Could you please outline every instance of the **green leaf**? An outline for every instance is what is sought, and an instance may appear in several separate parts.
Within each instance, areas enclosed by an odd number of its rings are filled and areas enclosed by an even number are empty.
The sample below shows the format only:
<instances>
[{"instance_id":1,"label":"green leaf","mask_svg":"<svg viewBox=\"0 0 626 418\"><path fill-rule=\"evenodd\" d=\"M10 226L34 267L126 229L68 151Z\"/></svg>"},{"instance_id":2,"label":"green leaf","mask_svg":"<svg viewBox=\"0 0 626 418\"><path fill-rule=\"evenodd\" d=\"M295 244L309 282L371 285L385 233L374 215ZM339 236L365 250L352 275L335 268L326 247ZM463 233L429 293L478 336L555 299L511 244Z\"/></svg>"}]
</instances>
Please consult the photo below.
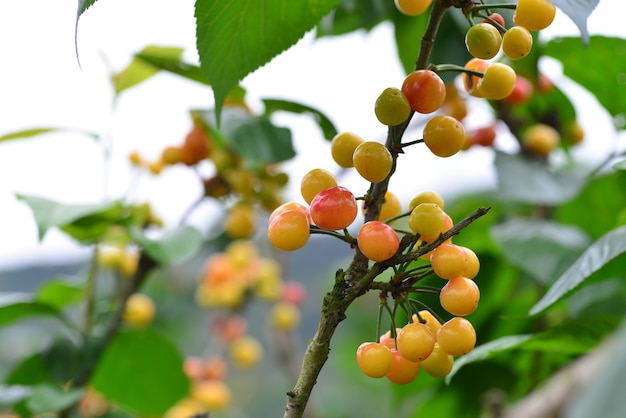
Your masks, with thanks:
<instances>
[{"instance_id":1,"label":"green leaf","mask_svg":"<svg viewBox=\"0 0 626 418\"><path fill-rule=\"evenodd\" d=\"M581 38L584 44L588 44L589 38L587 27L587 20L599 2L599 0L551 0L551 2L565 13L577 26L581 34Z\"/></svg>"},{"instance_id":2,"label":"green leaf","mask_svg":"<svg viewBox=\"0 0 626 418\"><path fill-rule=\"evenodd\" d=\"M566 354L577 355L586 353L594 347L607 335L615 330L623 318L619 315L612 316L595 316L591 318L583 318L569 321L534 335L527 341L521 344L518 348L524 350L548 352L556 352Z\"/></svg>"},{"instance_id":3,"label":"green leaf","mask_svg":"<svg viewBox=\"0 0 626 418\"><path fill-rule=\"evenodd\" d=\"M428 13L413 17L405 15L401 13L394 13L393 17L395 38L398 55L403 68L407 74L414 70L416 61L420 48L420 40L424 33L428 22Z\"/></svg>"},{"instance_id":4,"label":"green leaf","mask_svg":"<svg viewBox=\"0 0 626 418\"><path fill-rule=\"evenodd\" d=\"M613 164L613 169L618 170L626 170L626 159L625 159L623 160L622 160Z\"/></svg>"},{"instance_id":5,"label":"green leaf","mask_svg":"<svg viewBox=\"0 0 626 418\"><path fill-rule=\"evenodd\" d=\"M503 254L507 261L524 271L545 284L550 284L587 248L590 242L590 238L578 228L545 220L533 219L515 218L492 227L491 234L493 238L503 250Z\"/></svg>"},{"instance_id":6,"label":"green leaf","mask_svg":"<svg viewBox=\"0 0 626 418\"><path fill-rule=\"evenodd\" d=\"M182 261L195 253L202 243L202 237L199 231L193 227L184 225L166 233L158 239L149 239L139 230L131 231L135 240L149 256L160 264L167 265L174 264Z\"/></svg>"},{"instance_id":7,"label":"green leaf","mask_svg":"<svg viewBox=\"0 0 626 418\"><path fill-rule=\"evenodd\" d=\"M249 165L256 166L285 161L293 158L296 154L292 142L292 137L291 132L288 128L276 126L266 119L253 119L249 123L243 124L233 131L230 141L237 153L243 157Z\"/></svg>"},{"instance_id":8,"label":"green leaf","mask_svg":"<svg viewBox=\"0 0 626 418\"><path fill-rule=\"evenodd\" d=\"M338 2L336 7L321 20L317 28L316 34L318 37L342 35L359 30L370 30L387 18L393 13L399 14L393 2L385 0L346 0Z\"/></svg>"},{"instance_id":9,"label":"green leaf","mask_svg":"<svg viewBox=\"0 0 626 418\"><path fill-rule=\"evenodd\" d=\"M88 204L72 205L59 203L48 199L29 195L18 194L17 198L28 204L32 209L38 228L40 241L44 237L48 229L55 227L60 227L69 226L70 224L83 218L87 218L88 226L92 226L92 219L88 216L101 214L106 215L107 219L111 211L117 213L121 210L121 206L119 202L108 202L97 204ZM78 231L74 228L73 233L80 235L80 226Z\"/></svg>"},{"instance_id":10,"label":"green leaf","mask_svg":"<svg viewBox=\"0 0 626 418\"><path fill-rule=\"evenodd\" d=\"M24 359L13 368L7 376L4 383L11 385L17 385L30 386L41 383L48 382L54 382L54 380L45 367L40 353L36 353Z\"/></svg>"},{"instance_id":11,"label":"green leaf","mask_svg":"<svg viewBox=\"0 0 626 418\"><path fill-rule=\"evenodd\" d=\"M626 226L623 226L607 233L596 241L562 274L548 291L531 309L529 315L535 315L545 310L560 300L567 294L580 284L593 273L597 271L610 261L622 253L626 252Z\"/></svg>"},{"instance_id":12,"label":"green leaf","mask_svg":"<svg viewBox=\"0 0 626 418\"><path fill-rule=\"evenodd\" d=\"M494 162L498 176L498 187L502 197L521 202L544 205L557 205L575 197L584 186L588 177L582 172L570 170L551 170L544 162L520 155L513 155L497 151Z\"/></svg>"},{"instance_id":13,"label":"green leaf","mask_svg":"<svg viewBox=\"0 0 626 418\"><path fill-rule=\"evenodd\" d=\"M626 95L626 83L620 82L621 77L623 77L623 64L626 60L626 39L600 36L592 36L589 43L589 47L584 47L581 43L579 38L558 38L551 41L545 46L545 54L559 60L563 65L563 71L565 75L588 90L612 116L621 116L621 118L614 118L616 122L621 119L621 125L617 127L623 130L626 126L626 118L623 117L625 113L623 99ZM598 71L594 65L580 65L581 62L596 63L602 63L602 71Z\"/></svg>"},{"instance_id":14,"label":"green leaf","mask_svg":"<svg viewBox=\"0 0 626 418\"><path fill-rule=\"evenodd\" d=\"M84 287L71 284L62 279L52 279L41 285L37 290L35 294L35 301L51 306L59 310L67 306L80 302L84 296Z\"/></svg>"},{"instance_id":15,"label":"green leaf","mask_svg":"<svg viewBox=\"0 0 626 418\"><path fill-rule=\"evenodd\" d=\"M273 0L259 1L237 0L226 1L216 0L197 0L195 6L197 48L202 68L211 82L215 97L217 121L219 121L224 100L229 92L237 85L240 80L294 44L337 4L340 0Z\"/></svg>"},{"instance_id":16,"label":"green leaf","mask_svg":"<svg viewBox=\"0 0 626 418\"><path fill-rule=\"evenodd\" d=\"M27 317L36 316L54 316L60 318L60 312L54 307L47 304L33 301L32 295L28 293L0 293L0 328Z\"/></svg>"},{"instance_id":17,"label":"green leaf","mask_svg":"<svg viewBox=\"0 0 626 418\"><path fill-rule=\"evenodd\" d=\"M591 417L614 418L621 418L626 407L626 398L623 394L626 372L626 321L622 325L615 334L612 345L603 357L606 361L598 370L594 370L594 376L586 382L585 389L581 391L566 405L563 418L586 418Z\"/></svg>"},{"instance_id":18,"label":"green leaf","mask_svg":"<svg viewBox=\"0 0 626 418\"><path fill-rule=\"evenodd\" d=\"M487 359L492 357L498 354L515 348L527 341L532 337L532 334L524 334L522 335L515 335L503 337L489 342L476 347L469 353L456 359L452 369L445 379L446 384L449 384L452 378L461 368L467 364Z\"/></svg>"},{"instance_id":19,"label":"green leaf","mask_svg":"<svg viewBox=\"0 0 626 418\"><path fill-rule=\"evenodd\" d=\"M0 385L0 406L5 406L12 405L28 397L31 393L31 389L29 386L19 385Z\"/></svg>"},{"instance_id":20,"label":"green leaf","mask_svg":"<svg viewBox=\"0 0 626 418\"><path fill-rule=\"evenodd\" d=\"M269 116L278 111L284 111L293 113L310 115L322 130L324 137L327 141L331 141L338 131L330 119L322 112L309 106L291 101L278 99L262 99L265 109L264 116Z\"/></svg>"},{"instance_id":21,"label":"green leaf","mask_svg":"<svg viewBox=\"0 0 626 418\"><path fill-rule=\"evenodd\" d=\"M90 7L98 0L79 0L78 2L78 6L77 17L79 17Z\"/></svg>"},{"instance_id":22,"label":"green leaf","mask_svg":"<svg viewBox=\"0 0 626 418\"><path fill-rule=\"evenodd\" d=\"M578 226L595 239L619 225L619 214L626 206L626 194L622 191L626 190L626 171L614 171L591 179L578 196L574 199L554 208L554 219L559 222Z\"/></svg>"},{"instance_id":23,"label":"green leaf","mask_svg":"<svg viewBox=\"0 0 626 418\"><path fill-rule=\"evenodd\" d=\"M95 389L100 392L110 400L132 409L141 415L161 415L177 401L187 394L189 387L189 382L183 371L182 365L183 361L180 354L172 343L153 331L147 330L121 331L106 349L98 364L91 382Z\"/></svg>"},{"instance_id":24,"label":"green leaf","mask_svg":"<svg viewBox=\"0 0 626 418\"><path fill-rule=\"evenodd\" d=\"M123 91L139 84L147 80L161 71L167 71L176 74L193 81L208 85L209 83L202 69L198 66L184 62L181 58L184 51L183 48L158 46L150 45L135 54L133 59L127 67L113 76L113 82L116 94L120 94Z\"/></svg>"},{"instance_id":25,"label":"green leaf","mask_svg":"<svg viewBox=\"0 0 626 418\"><path fill-rule=\"evenodd\" d=\"M65 128L45 127L40 128L33 128L7 133L0 136L0 143L7 141L21 139L26 139L42 135L51 133L64 132L76 133L84 135L89 137L93 139L99 139L99 135L93 132L81 129L75 128Z\"/></svg>"},{"instance_id":26,"label":"green leaf","mask_svg":"<svg viewBox=\"0 0 626 418\"><path fill-rule=\"evenodd\" d=\"M100 339L96 338L87 338L80 346L66 338L56 340L42 352L42 363L51 376L57 381L65 383L72 382L77 385L83 384L88 373L95 365L102 350L102 345Z\"/></svg>"},{"instance_id":27,"label":"green leaf","mask_svg":"<svg viewBox=\"0 0 626 418\"><path fill-rule=\"evenodd\" d=\"M59 386L50 384L40 384L32 388L31 394L27 400L26 404L30 411L36 414L41 414L59 411L76 403L81 399L84 394L84 389L67 388L63 388Z\"/></svg>"}]
</instances>

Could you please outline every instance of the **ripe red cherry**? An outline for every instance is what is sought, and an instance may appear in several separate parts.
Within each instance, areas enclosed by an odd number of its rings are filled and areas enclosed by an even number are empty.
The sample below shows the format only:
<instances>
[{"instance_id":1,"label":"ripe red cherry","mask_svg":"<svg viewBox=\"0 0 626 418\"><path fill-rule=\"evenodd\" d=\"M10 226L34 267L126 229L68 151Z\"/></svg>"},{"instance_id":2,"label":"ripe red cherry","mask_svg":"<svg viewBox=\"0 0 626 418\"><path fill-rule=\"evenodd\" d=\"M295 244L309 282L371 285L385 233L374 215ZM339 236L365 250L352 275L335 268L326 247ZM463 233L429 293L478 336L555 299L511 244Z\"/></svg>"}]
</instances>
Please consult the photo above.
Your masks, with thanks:
<instances>
[{"instance_id":1,"label":"ripe red cherry","mask_svg":"<svg viewBox=\"0 0 626 418\"><path fill-rule=\"evenodd\" d=\"M310 212L311 218L316 225L321 228L331 230L340 230L348 227L355 220L358 210L356 199L350 190L341 186L335 186L320 191L312 200L310 206Z\"/></svg>"}]
</instances>

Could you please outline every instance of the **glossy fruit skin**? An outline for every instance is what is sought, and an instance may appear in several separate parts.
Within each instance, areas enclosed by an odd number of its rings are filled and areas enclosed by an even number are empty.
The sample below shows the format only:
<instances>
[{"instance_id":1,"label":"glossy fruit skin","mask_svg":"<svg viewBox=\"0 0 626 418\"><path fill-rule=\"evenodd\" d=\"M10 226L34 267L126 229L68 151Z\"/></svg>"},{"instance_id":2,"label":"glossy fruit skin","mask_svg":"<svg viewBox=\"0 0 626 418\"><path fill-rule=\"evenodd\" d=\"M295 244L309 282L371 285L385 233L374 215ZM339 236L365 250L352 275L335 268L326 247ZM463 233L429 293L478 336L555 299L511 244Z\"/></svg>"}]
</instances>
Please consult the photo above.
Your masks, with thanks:
<instances>
[{"instance_id":1,"label":"glossy fruit skin","mask_svg":"<svg viewBox=\"0 0 626 418\"><path fill-rule=\"evenodd\" d=\"M478 306L480 296L480 292L478 286L473 280L463 277L458 277L449 280L442 288L439 294L441 306L449 313L455 316L465 316L474 312Z\"/></svg>"},{"instance_id":2,"label":"glossy fruit skin","mask_svg":"<svg viewBox=\"0 0 626 418\"><path fill-rule=\"evenodd\" d=\"M489 17L492 19L501 26L504 27L506 26L505 21L502 15L498 13L492 13ZM492 24L489 20L485 19L483 19L483 22ZM500 29L498 29L501 33Z\"/></svg>"},{"instance_id":3,"label":"glossy fruit skin","mask_svg":"<svg viewBox=\"0 0 626 418\"><path fill-rule=\"evenodd\" d=\"M464 274L464 278L465 277L469 279L473 279L477 276L480 269L480 262L478 257L474 251L466 247L462 247L466 253L468 257L468 264Z\"/></svg>"},{"instance_id":4,"label":"glossy fruit skin","mask_svg":"<svg viewBox=\"0 0 626 418\"><path fill-rule=\"evenodd\" d=\"M385 89L377 99L375 103L375 114L378 120L383 124L389 126L394 126L399 125L407 120L411 112L411 107L408 100L400 90L396 88L391 87Z\"/></svg>"},{"instance_id":5,"label":"glossy fruit skin","mask_svg":"<svg viewBox=\"0 0 626 418\"><path fill-rule=\"evenodd\" d=\"M409 219L409 226L414 233L420 235L420 237L427 241L437 238L443 229L445 221L444 213L438 205L434 203L421 203L412 210Z\"/></svg>"},{"instance_id":6,"label":"glossy fruit skin","mask_svg":"<svg viewBox=\"0 0 626 418\"><path fill-rule=\"evenodd\" d=\"M418 312L419 314L419 318L417 314L413 314L412 318L413 322L421 322L420 317L424 322L423 323L427 325L431 330L435 334L441 326L441 324L430 311L426 310L422 310Z\"/></svg>"},{"instance_id":7,"label":"glossy fruit skin","mask_svg":"<svg viewBox=\"0 0 626 418\"><path fill-rule=\"evenodd\" d=\"M463 71L462 76L465 90L472 96L480 98L484 97L477 87L481 79L478 75L471 75ZM488 61L477 58L472 58L466 63L464 67L469 70L472 70L484 73L487 68L490 64Z\"/></svg>"},{"instance_id":8,"label":"glossy fruit skin","mask_svg":"<svg viewBox=\"0 0 626 418\"><path fill-rule=\"evenodd\" d=\"M418 362L422 361L430 355L434 347L436 341L435 336L430 327L424 324L412 322L404 326L397 336L397 347L402 356L409 361Z\"/></svg>"},{"instance_id":9,"label":"glossy fruit skin","mask_svg":"<svg viewBox=\"0 0 626 418\"><path fill-rule=\"evenodd\" d=\"M387 346L374 342L364 342L357 348L356 355L357 363L362 372L368 377L377 378L384 377L390 369L392 364L393 358L391 351Z\"/></svg>"},{"instance_id":10,"label":"glossy fruit skin","mask_svg":"<svg viewBox=\"0 0 626 418\"><path fill-rule=\"evenodd\" d=\"M353 164L358 173L365 179L373 183L378 183L382 181L390 174L393 163L393 160L390 152L383 144L373 141L366 141L359 145L355 150L353 156Z\"/></svg>"},{"instance_id":11,"label":"glossy fruit skin","mask_svg":"<svg viewBox=\"0 0 626 418\"><path fill-rule=\"evenodd\" d=\"M473 325L466 319L462 317L454 317L442 325L436 334L437 342L443 351L453 356L461 356L467 354L474 348L476 341L476 334Z\"/></svg>"},{"instance_id":12,"label":"glossy fruit skin","mask_svg":"<svg viewBox=\"0 0 626 418\"><path fill-rule=\"evenodd\" d=\"M452 369L454 361L453 356L443 351L437 342L430 356L421 362L420 365L423 370L431 376L439 378L444 377L449 374Z\"/></svg>"},{"instance_id":13,"label":"glossy fruit skin","mask_svg":"<svg viewBox=\"0 0 626 418\"><path fill-rule=\"evenodd\" d=\"M450 243L444 243L435 248L431 253L430 260L433 270L437 276L448 280L463 276L468 268L469 261L468 254L465 252L464 247Z\"/></svg>"},{"instance_id":14,"label":"glossy fruit skin","mask_svg":"<svg viewBox=\"0 0 626 418\"><path fill-rule=\"evenodd\" d=\"M407 97L412 109L416 112L424 114L432 113L437 110L443 105L446 95L446 88L442 79L434 72L430 70L418 70L409 74L404 81L401 89L403 94Z\"/></svg>"},{"instance_id":15,"label":"glossy fruit skin","mask_svg":"<svg viewBox=\"0 0 626 418\"><path fill-rule=\"evenodd\" d=\"M408 16L417 16L424 13L430 6L433 0L394 0L397 8L400 12Z\"/></svg>"},{"instance_id":16,"label":"glossy fruit skin","mask_svg":"<svg viewBox=\"0 0 626 418\"><path fill-rule=\"evenodd\" d=\"M465 37L465 43L468 50L472 56L482 59L490 59L496 56L500 50L502 42L502 36L496 27L489 23L477 23L469 28Z\"/></svg>"},{"instance_id":17,"label":"glossy fruit skin","mask_svg":"<svg viewBox=\"0 0 626 418\"><path fill-rule=\"evenodd\" d=\"M534 154L545 158L556 148L560 145L560 135L558 131L549 125L539 123L541 124L536 124L528 128L524 133L522 137L522 144L526 150Z\"/></svg>"},{"instance_id":18,"label":"glossy fruit skin","mask_svg":"<svg viewBox=\"0 0 626 418\"><path fill-rule=\"evenodd\" d=\"M334 161L340 166L344 168L350 168L354 166L353 161L353 155L355 150L360 144L364 142L363 138L352 132L340 132L331 140L331 154Z\"/></svg>"},{"instance_id":19,"label":"glossy fruit skin","mask_svg":"<svg viewBox=\"0 0 626 418\"><path fill-rule=\"evenodd\" d=\"M271 223L276 217L282 213L290 210L294 210L299 211L305 214L310 224L311 221L310 218L309 208L305 205L301 203L295 202L285 202L272 211L268 220L268 223Z\"/></svg>"},{"instance_id":20,"label":"glossy fruit skin","mask_svg":"<svg viewBox=\"0 0 626 418\"><path fill-rule=\"evenodd\" d=\"M288 210L277 215L268 226L268 239L275 247L284 251L293 251L303 247L307 243L310 236L310 224L306 214L299 210Z\"/></svg>"},{"instance_id":21,"label":"glossy fruit skin","mask_svg":"<svg viewBox=\"0 0 626 418\"><path fill-rule=\"evenodd\" d=\"M360 251L369 259L375 262L379 262L387 260L393 256L398 251L400 240L398 235L395 230L388 225L380 221L369 221L362 226L359 231L357 237L357 244Z\"/></svg>"},{"instance_id":22,"label":"glossy fruit skin","mask_svg":"<svg viewBox=\"0 0 626 418\"><path fill-rule=\"evenodd\" d=\"M341 186L335 186L319 192L312 201L310 205L310 213L312 221L320 228L331 230L341 230L348 227L356 218L358 210L356 199L350 190Z\"/></svg>"},{"instance_id":23,"label":"glossy fruit skin","mask_svg":"<svg viewBox=\"0 0 626 418\"><path fill-rule=\"evenodd\" d=\"M528 55L532 49L533 41L532 35L527 29L522 26L515 26L508 29L503 36L502 43L502 49L504 54L509 58L513 60L521 59Z\"/></svg>"},{"instance_id":24,"label":"glossy fruit skin","mask_svg":"<svg viewBox=\"0 0 626 418\"><path fill-rule=\"evenodd\" d=\"M509 66L502 63L496 62L490 64L485 71L483 78L478 83L478 89L485 98L493 100L500 100L505 98L511 94L515 85L516 75L515 71Z\"/></svg>"},{"instance_id":25,"label":"glossy fruit skin","mask_svg":"<svg viewBox=\"0 0 626 418\"><path fill-rule=\"evenodd\" d=\"M445 208L444 199L437 192L431 191L424 191L413 197L410 202L408 208L411 211L418 205L421 203L433 203L440 207L443 211Z\"/></svg>"},{"instance_id":26,"label":"glossy fruit skin","mask_svg":"<svg viewBox=\"0 0 626 418\"><path fill-rule=\"evenodd\" d=\"M515 24L532 31L546 29L553 21L556 14L556 8L553 4L546 0L519 0L516 7L513 18Z\"/></svg>"},{"instance_id":27,"label":"glossy fruit skin","mask_svg":"<svg viewBox=\"0 0 626 418\"><path fill-rule=\"evenodd\" d=\"M412 382L418 375L420 367L420 363L416 362L412 362L404 358L397 349L391 347L392 359L392 363L389 370L386 375L388 380L395 384L404 385Z\"/></svg>"},{"instance_id":28,"label":"glossy fruit skin","mask_svg":"<svg viewBox=\"0 0 626 418\"><path fill-rule=\"evenodd\" d=\"M506 104L513 105L526 103L531 97L534 91L533 85L525 76L517 75L514 87L511 93L505 98L503 100Z\"/></svg>"},{"instance_id":29,"label":"glossy fruit skin","mask_svg":"<svg viewBox=\"0 0 626 418\"><path fill-rule=\"evenodd\" d=\"M426 124L423 131L423 141L432 153L442 158L449 157L460 151L465 141L465 130L461 122L450 116L444 115L438 115L429 120Z\"/></svg>"},{"instance_id":30,"label":"glossy fruit skin","mask_svg":"<svg viewBox=\"0 0 626 418\"><path fill-rule=\"evenodd\" d=\"M315 195L324 189L338 185L335 176L327 170L320 168L315 168L306 173L302 178L301 183L301 194L307 204L310 204Z\"/></svg>"}]
</instances>

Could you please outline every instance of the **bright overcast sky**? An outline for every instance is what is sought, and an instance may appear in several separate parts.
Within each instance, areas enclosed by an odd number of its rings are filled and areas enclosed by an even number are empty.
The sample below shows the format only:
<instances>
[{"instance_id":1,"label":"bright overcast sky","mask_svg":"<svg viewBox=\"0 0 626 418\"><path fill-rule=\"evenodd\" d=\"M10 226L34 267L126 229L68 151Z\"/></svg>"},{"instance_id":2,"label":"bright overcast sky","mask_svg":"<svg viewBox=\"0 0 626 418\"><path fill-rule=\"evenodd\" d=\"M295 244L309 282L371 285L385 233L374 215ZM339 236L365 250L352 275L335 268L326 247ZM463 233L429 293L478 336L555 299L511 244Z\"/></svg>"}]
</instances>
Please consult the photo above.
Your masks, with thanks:
<instances>
[{"instance_id":1,"label":"bright overcast sky","mask_svg":"<svg viewBox=\"0 0 626 418\"><path fill-rule=\"evenodd\" d=\"M82 69L77 64L74 47L74 25L76 1L33 0L28 2L1 2L0 7L0 45L3 64L0 71L0 134L35 127L77 127L101 133L112 143L111 170L106 174L101 146L92 140L76 134L55 134L29 140L0 144L0 267L58 255L60 250L69 252L75 247L54 230L39 244L31 211L15 199L14 193L32 194L69 203L96 203L108 197L117 198L127 195L140 200L149 200L168 223L176 222L185 209L201 193L195 177L185 168L168 170L158 177L143 176L137 181L125 158L131 150L138 150L148 158L156 158L164 146L179 143L190 125L188 109L209 107L213 101L210 89L165 74L123 94L114 114L108 68L119 70L127 64L133 54L149 44L184 47L188 52L188 60L195 60L193 1L137 0L100 0L84 14L79 25L78 44ZM369 139L383 139L385 130L373 117L373 104L381 89L400 84L404 75L397 62L390 27L382 26L367 34L363 33L315 42L310 36L244 81L253 105L262 97L277 97L301 101L326 111L341 130L352 130ZM296 184L303 173L317 166L334 167L316 127L306 119L282 116L279 120L293 127L297 148L305 157L287 165ZM477 150L466 157L440 160L426 156L421 162L428 167L437 160L436 171L474 178L478 184L491 185L494 180L490 167L491 155L487 150ZM590 33L626 36L621 16L604 0L589 20ZM391 182L400 194L432 187L444 193L459 192L450 182L433 184L431 179L420 179L415 176L415 166L401 168L399 176L411 182ZM568 18L559 13L554 28L546 33L574 35L578 32ZM346 180L348 186L364 190L365 183L356 177ZM582 116L585 127L604 115Z\"/></svg>"}]
</instances>

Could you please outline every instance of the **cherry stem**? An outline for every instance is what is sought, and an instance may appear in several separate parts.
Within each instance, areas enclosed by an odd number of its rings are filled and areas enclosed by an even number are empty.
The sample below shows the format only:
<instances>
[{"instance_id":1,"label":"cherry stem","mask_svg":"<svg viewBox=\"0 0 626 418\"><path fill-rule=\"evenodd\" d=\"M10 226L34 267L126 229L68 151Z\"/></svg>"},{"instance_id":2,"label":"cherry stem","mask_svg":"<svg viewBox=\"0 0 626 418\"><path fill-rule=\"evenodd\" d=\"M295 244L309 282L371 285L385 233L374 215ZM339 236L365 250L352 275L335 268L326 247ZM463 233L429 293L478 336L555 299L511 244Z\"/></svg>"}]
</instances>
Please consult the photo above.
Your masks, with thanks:
<instances>
[{"instance_id":1,"label":"cherry stem","mask_svg":"<svg viewBox=\"0 0 626 418\"><path fill-rule=\"evenodd\" d=\"M476 70L466 68L466 67L454 64L441 64L437 65L431 65L429 68L438 73L441 72L451 71L470 74L471 75L477 76L482 78L484 75L484 73Z\"/></svg>"}]
</instances>

